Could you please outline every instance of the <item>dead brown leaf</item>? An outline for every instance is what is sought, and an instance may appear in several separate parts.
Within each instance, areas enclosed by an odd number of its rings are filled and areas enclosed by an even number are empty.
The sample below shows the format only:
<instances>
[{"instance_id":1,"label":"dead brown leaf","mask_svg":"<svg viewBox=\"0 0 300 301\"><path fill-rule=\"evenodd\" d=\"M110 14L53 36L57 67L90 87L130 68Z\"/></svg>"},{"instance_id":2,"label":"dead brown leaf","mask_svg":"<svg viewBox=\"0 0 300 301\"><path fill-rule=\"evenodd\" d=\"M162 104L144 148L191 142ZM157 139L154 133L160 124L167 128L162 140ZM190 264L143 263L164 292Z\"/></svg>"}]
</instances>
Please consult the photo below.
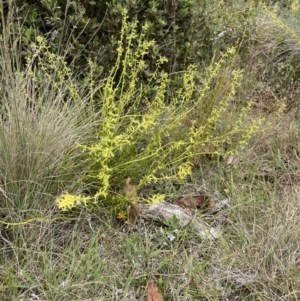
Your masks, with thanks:
<instances>
[{"instance_id":1,"label":"dead brown leaf","mask_svg":"<svg viewBox=\"0 0 300 301\"><path fill-rule=\"evenodd\" d=\"M128 200L130 205L128 213L128 221L130 225L134 225L138 216L139 216L140 210L140 209L137 203L136 204L138 197L136 185L134 185L130 184L130 178L129 176L126 180L125 191L125 195Z\"/></svg>"},{"instance_id":2,"label":"dead brown leaf","mask_svg":"<svg viewBox=\"0 0 300 301\"><path fill-rule=\"evenodd\" d=\"M144 301L163 301L163 297L159 291L159 290L153 279L151 279L148 284L147 291L147 297L144 298Z\"/></svg>"},{"instance_id":3,"label":"dead brown leaf","mask_svg":"<svg viewBox=\"0 0 300 301\"><path fill-rule=\"evenodd\" d=\"M210 203L209 198L203 195L200 195L196 196L191 196L185 197L181 199L176 201L176 204L181 207L187 209L193 210L198 208L199 209L204 209L210 205Z\"/></svg>"},{"instance_id":4,"label":"dead brown leaf","mask_svg":"<svg viewBox=\"0 0 300 301\"><path fill-rule=\"evenodd\" d=\"M134 225L136 223L136 219L137 219L140 213L140 209L138 205L139 204L134 203L130 203L130 206L128 216L128 221L130 225Z\"/></svg>"}]
</instances>

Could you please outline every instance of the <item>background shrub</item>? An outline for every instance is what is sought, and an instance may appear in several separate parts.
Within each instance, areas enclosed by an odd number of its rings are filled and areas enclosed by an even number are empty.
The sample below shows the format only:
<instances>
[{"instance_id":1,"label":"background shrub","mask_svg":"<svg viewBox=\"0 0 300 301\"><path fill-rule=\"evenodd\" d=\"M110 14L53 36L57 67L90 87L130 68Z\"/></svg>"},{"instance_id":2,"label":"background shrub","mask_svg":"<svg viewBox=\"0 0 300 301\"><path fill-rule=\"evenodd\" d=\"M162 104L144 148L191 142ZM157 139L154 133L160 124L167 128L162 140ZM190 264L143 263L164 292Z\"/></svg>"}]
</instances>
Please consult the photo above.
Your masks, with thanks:
<instances>
[{"instance_id":1,"label":"background shrub","mask_svg":"<svg viewBox=\"0 0 300 301\"><path fill-rule=\"evenodd\" d=\"M3 1L5 16L10 16L15 23L14 31L22 33L22 47L26 49L29 42L34 40L37 35L44 35L48 40L53 52L67 54L69 62L75 59L78 67L84 65L88 57L98 60L106 71L113 65L116 53L115 47L120 35L122 15L122 10L127 8L129 21L139 20L137 35L141 32L142 26L146 19L149 24L147 31L147 39L157 39L157 45L148 55L148 66L144 68L149 72L155 68L155 61L160 54L169 57L169 63L165 65L166 72L182 70L185 65L205 53L202 48L207 48L210 39L204 14L201 18L198 13L197 22L193 18L194 1L189 0L175 1L145 1L139 0L121 1L117 0L107 1L54 1L50 0L28 1L16 1L8 3ZM197 47L198 55L188 55L192 44ZM203 12L208 4L204 1Z\"/></svg>"}]
</instances>

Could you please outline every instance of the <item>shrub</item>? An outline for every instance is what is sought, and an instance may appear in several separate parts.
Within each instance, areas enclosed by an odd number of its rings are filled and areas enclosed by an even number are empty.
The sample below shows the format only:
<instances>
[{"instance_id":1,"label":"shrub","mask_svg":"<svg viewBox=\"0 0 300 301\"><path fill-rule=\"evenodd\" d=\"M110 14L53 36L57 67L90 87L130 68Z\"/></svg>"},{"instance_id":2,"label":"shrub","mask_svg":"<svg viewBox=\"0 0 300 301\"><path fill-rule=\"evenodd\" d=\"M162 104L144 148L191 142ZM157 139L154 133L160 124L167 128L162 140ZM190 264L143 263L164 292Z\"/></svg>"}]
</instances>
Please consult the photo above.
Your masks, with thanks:
<instances>
[{"instance_id":1,"label":"shrub","mask_svg":"<svg viewBox=\"0 0 300 301\"><path fill-rule=\"evenodd\" d=\"M143 24L148 21L148 26L145 33L148 40L156 39L156 46L150 49L145 59L146 64L141 72L141 79L146 78L155 70L157 60L161 55L169 58L161 67L165 72L172 73L186 69L189 64L194 63L207 66L217 54L220 49L225 51L227 47L249 34L253 27L249 22L253 10L241 0L228 3L223 1L210 0L150 1L137 0L123 1L119 0L105 1L64 1L42 0L36 1L28 0L24 1L16 0L12 2L1 2L3 10L8 22L14 22L11 34L20 34L22 38L21 48L24 54L37 36L42 36L46 39L51 52L65 56L69 63L73 62L79 69L85 69L89 58L101 65L99 72L105 78L108 72L113 66L117 56L116 46L119 39L122 25L122 10L127 9L129 22L138 21L137 28L137 34L141 33ZM132 46L137 47L137 38Z\"/></svg>"},{"instance_id":2,"label":"shrub","mask_svg":"<svg viewBox=\"0 0 300 301\"><path fill-rule=\"evenodd\" d=\"M194 1L190 0L178 1L144 1L140 0L122 1L118 0L106 1L85 1L81 0L71 1L60 1L47 0L33 1L29 0L25 1L17 0L13 2L2 2L4 14L9 20L14 22L13 33L20 33L22 37L22 47L24 52L39 34L45 37L52 52L62 55L67 55L67 62L74 62L79 68L85 67L88 57L100 63L105 71L109 70L113 65L117 55L115 51L117 42L121 33L122 10L127 8L129 21L138 21L137 34L141 32L143 23L148 21L148 27L145 33L149 40L157 39L156 47L147 53L147 63L144 67L144 73L155 71L155 62L160 55L168 57L169 61L164 66L165 71L172 72L184 69L187 64L200 58L211 57L207 52L210 41L209 31L204 11L193 20ZM209 5L209 1L205 1L205 8Z\"/></svg>"},{"instance_id":3,"label":"shrub","mask_svg":"<svg viewBox=\"0 0 300 301\"><path fill-rule=\"evenodd\" d=\"M165 101L168 90L169 79L168 74L159 69L166 59L162 56L157 62L156 69L144 85L138 84L138 74L144 66L146 57L151 47L155 46L154 41L147 40L146 34L149 24L145 23L136 48L132 44L136 35L137 22L128 23L124 13L121 37L117 47L118 57L105 83L98 91L96 103L101 102L101 119L95 141L91 144L79 146L89 160L89 166L86 174L87 188L93 188L96 192L90 197L79 196L66 193L58 201L58 206L63 210L69 209L81 203L86 203L92 200L98 201L102 204L109 204L110 208L118 208L128 201L121 192L125 185L125 181L129 176L139 189L151 183L156 183L160 181L184 181L191 173L193 167L200 163L201 156L207 153L216 156L225 156L234 155L244 148L252 136L259 130L262 119L258 119L245 122L251 106L251 101L241 111L234 105L234 97L242 76L242 70L236 69L237 52L235 48L230 48L222 57L220 61L209 66L206 79L201 87L197 85L197 70L195 65L190 65L182 75L181 87L174 91L167 105ZM117 74L121 67L122 73Z\"/></svg>"}]
</instances>

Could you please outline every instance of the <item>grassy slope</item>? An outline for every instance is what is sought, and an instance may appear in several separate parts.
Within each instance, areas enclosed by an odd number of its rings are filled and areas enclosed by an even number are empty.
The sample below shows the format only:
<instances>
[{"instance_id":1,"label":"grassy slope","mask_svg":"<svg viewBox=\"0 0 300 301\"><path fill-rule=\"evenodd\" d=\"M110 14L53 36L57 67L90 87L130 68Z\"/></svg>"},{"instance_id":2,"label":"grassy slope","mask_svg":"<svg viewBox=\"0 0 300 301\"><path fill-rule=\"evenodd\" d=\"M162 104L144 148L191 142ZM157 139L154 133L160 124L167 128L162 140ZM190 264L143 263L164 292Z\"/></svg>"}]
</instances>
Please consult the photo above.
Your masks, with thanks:
<instances>
[{"instance_id":1,"label":"grassy slope","mask_svg":"<svg viewBox=\"0 0 300 301\"><path fill-rule=\"evenodd\" d=\"M147 281L153 276L166 300L221 300L225 296L240 289L246 296L244 300L300 300L300 280L300 246L298 241L300 232L299 199L299 117L297 105L293 104L278 123L263 133L257 135L235 164L229 165L225 162L206 161L195 171L193 179L178 191L204 191L217 199L225 192L231 196L233 202L229 208L213 217L206 218L210 224L222 220L223 236L215 241L203 241L196 236L191 227L180 229L175 222L166 227L140 220L133 230L122 224L118 224L110 213L98 213L82 212L72 220L66 221L38 222L18 227L14 230L1 227L0 256L0 300L67 300L143 300ZM240 93L238 97L256 96L259 100L252 112L253 118L269 105L270 97L265 96L274 93L273 83L278 81L274 77L268 78L270 86L258 69L259 76L250 68L246 78L252 82L247 93ZM258 58L269 56L266 50L268 45L261 43L258 52L264 54ZM47 211L47 216L56 216L55 210L51 206ZM297 95L298 91L296 85L291 92ZM175 235L175 239L171 243L169 234ZM171 191L171 187L161 187L166 191ZM265 37L261 35L263 41L267 43Z\"/></svg>"}]
</instances>

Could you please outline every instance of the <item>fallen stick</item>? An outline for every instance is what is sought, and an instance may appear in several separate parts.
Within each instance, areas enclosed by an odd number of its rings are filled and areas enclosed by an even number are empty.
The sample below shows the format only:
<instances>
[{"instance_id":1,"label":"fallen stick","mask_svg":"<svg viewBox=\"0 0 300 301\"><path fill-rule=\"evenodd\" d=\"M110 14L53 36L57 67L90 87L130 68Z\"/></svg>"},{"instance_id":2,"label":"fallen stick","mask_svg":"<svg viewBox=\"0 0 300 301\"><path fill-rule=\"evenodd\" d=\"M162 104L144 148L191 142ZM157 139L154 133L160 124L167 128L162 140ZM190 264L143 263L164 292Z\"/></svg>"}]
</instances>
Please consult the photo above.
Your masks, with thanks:
<instances>
[{"instance_id":1,"label":"fallen stick","mask_svg":"<svg viewBox=\"0 0 300 301\"><path fill-rule=\"evenodd\" d=\"M174 216L178 219L179 226L183 227L191 223L193 226L196 232L200 237L204 239L208 238L211 239L216 239L221 235L220 231L215 229L216 228L211 227L202 221L200 222L194 214L190 211L188 211L181 207L171 203L163 202L152 206L148 206L144 204L139 204L140 208L140 217L151 220L159 222L165 223L172 220Z\"/></svg>"}]
</instances>

